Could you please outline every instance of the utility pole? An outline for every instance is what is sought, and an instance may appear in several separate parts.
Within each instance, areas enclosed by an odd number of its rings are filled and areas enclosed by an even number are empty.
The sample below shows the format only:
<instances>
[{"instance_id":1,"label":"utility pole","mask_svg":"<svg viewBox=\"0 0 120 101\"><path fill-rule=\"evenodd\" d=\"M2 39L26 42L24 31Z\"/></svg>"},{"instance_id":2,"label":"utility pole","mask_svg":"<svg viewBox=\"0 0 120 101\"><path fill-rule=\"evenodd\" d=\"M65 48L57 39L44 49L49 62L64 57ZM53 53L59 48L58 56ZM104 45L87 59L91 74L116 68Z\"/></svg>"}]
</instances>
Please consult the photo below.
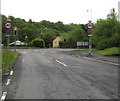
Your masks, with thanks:
<instances>
[{"instance_id":1,"label":"utility pole","mask_svg":"<svg viewBox=\"0 0 120 101\"><path fill-rule=\"evenodd\" d=\"M120 22L120 0L118 3L118 19Z\"/></svg>"}]
</instances>

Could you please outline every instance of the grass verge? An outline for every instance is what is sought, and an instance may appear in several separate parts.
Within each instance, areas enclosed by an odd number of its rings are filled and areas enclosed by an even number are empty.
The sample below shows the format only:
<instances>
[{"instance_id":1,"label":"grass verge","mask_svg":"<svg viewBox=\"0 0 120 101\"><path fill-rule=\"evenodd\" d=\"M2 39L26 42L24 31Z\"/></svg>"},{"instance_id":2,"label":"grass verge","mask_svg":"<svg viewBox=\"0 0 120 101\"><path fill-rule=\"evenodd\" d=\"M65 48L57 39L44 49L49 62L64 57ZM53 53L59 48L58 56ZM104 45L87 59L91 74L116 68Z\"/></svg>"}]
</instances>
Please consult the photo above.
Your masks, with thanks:
<instances>
[{"instance_id":1,"label":"grass verge","mask_svg":"<svg viewBox=\"0 0 120 101\"><path fill-rule=\"evenodd\" d=\"M92 50L93 53L99 54L105 56L118 56L119 55L120 57L120 48L116 47L112 47L114 48L108 48L104 50ZM83 50L78 49L74 51L88 51L88 49L81 49Z\"/></svg>"},{"instance_id":2,"label":"grass verge","mask_svg":"<svg viewBox=\"0 0 120 101\"><path fill-rule=\"evenodd\" d=\"M12 51L4 50L6 51L2 51L2 69L12 66L16 60L19 54L19 52Z\"/></svg>"},{"instance_id":3,"label":"grass verge","mask_svg":"<svg viewBox=\"0 0 120 101\"><path fill-rule=\"evenodd\" d=\"M93 50L92 52L105 56L115 56L120 55L120 48L116 47L112 47L114 48L108 48L104 50Z\"/></svg>"}]
</instances>

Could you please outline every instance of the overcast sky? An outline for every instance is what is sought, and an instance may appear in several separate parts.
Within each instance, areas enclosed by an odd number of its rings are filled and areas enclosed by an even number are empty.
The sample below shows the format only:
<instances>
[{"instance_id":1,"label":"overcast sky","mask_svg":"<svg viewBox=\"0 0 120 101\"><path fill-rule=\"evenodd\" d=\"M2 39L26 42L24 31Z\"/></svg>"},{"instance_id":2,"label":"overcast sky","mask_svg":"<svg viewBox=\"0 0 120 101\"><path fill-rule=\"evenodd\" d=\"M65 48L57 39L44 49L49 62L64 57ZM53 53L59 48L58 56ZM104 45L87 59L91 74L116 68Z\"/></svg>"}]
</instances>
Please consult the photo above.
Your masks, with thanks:
<instances>
[{"instance_id":1,"label":"overcast sky","mask_svg":"<svg viewBox=\"0 0 120 101\"><path fill-rule=\"evenodd\" d=\"M92 9L92 19L94 23L97 19L104 18L106 18L107 14L109 13L111 8L115 8L116 9L116 13L118 13L118 1L120 1L120 0L1 0L1 13L7 16L10 15L24 19L27 21L29 20L27 19L31 19L34 21L38 22L43 20L47 20L53 22L61 21L65 24L73 23L80 24L84 24L88 22L91 18L91 11ZM90 11L88 12L87 13L88 8Z\"/></svg>"}]
</instances>

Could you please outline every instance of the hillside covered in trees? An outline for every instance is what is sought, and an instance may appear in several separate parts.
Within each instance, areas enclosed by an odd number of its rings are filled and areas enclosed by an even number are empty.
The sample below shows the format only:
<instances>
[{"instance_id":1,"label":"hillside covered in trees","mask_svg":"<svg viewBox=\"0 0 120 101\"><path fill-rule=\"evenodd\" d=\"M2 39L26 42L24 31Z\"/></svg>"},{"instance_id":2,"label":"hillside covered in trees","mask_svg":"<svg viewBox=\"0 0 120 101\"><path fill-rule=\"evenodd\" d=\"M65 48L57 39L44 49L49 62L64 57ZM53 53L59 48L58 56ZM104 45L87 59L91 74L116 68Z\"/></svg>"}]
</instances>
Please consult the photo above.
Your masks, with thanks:
<instances>
[{"instance_id":1,"label":"hillside covered in trees","mask_svg":"<svg viewBox=\"0 0 120 101\"><path fill-rule=\"evenodd\" d=\"M72 48L76 48L77 47L76 44L78 42L87 42L88 40L87 29L85 24L72 24L74 23L68 24L62 24L64 23L60 21L53 23L55 22L52 22L45 20L38 22L33 22L32 19L29 19L29 21L25 21L25 20L20 18L16 18L12 16L9 16L9 20L10 18L11 20L12 25L10 39L12 43L14 40L14 38L13 29L16 25L18 29L18 34L17 39L24 42L25 40L25 36L28 36L28 43L30 43L35 39L37 38L42 39L45 43L45 47L52 47L52 43L54 39L58 36L60 36L62 37L62 41L60 45L60 47ZM112 9L110 13L110 14L107 15L106 19L99 19L95 24L94 22L93 35L92 39L93 41L93 46L98 49L104 49L114 47L119 47L119 43L120 37L119 38L120 30L120 23L117 19L117 14L115 13L115 9ZM7 40L5 32L5 27L4 25L7 20L7 17L4 15L2 15L2 42L5 46L7 41Z\"/></svg>"}]
</instances>

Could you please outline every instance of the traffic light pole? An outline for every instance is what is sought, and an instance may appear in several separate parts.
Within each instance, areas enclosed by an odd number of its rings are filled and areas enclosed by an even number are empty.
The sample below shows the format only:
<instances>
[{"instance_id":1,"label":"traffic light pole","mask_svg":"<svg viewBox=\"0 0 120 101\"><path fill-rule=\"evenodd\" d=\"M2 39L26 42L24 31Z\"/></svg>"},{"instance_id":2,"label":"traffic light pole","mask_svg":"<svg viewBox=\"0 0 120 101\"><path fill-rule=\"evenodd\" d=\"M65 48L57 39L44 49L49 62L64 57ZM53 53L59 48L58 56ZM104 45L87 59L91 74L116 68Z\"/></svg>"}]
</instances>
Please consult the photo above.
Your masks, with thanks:
<instances>
[{"instance_id":1,"label":"traffic light pole","mask_svg":"<svg viewBox=\"0 0 120 101\"><path fill-rule=\"evenodd\" d=\"M15 45L15 48L14 48L16 52L16 34L15 36L15 43L14 41Z\"/></svg>"},{"instance_id":2,"label":"traffic light pole","mask_svg":"<svg viewBox=\"0 0 120 101\"><path fill-rule=\"evenodd\" d=\"M18 33L17 32L17 27L14 27L14 32L15 40L14 44L15 42L15 52L16 50L16 37Z\"/></svg>"}]
</instances>

